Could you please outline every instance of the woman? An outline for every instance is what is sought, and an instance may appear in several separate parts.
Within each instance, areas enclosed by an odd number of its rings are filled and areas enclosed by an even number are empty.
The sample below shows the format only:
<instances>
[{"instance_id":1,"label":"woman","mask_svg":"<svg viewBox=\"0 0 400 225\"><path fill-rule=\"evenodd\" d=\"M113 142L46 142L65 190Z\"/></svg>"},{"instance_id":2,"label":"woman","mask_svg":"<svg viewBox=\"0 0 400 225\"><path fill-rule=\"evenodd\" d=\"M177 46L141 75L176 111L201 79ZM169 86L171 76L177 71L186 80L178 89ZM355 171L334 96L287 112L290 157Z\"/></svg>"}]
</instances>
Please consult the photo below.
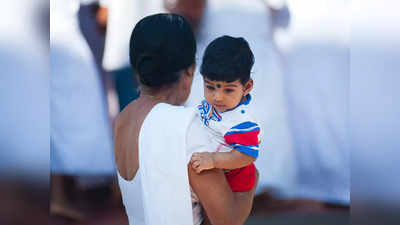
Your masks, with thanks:
<instances>
[{"instance_id":1,"label":"woman","mask_svg":"<svg viewBox=\"0 0 400 225\"><path fill-rule=\"evenodd\" d=\"M136 71L141 89L141 95L136 101L129 104L117 118L114 132L115 138L115 154L123 200L128 216L130 224L162 225L191 224L243 224L249 214L252 204L255 188L248 193L233 193L226 181L224 174L221 170L213 170L198 174L188 165L191 153L195 151L205 151L207 137L194 120L194 109L180 106L186 101L190 92L194 73L196 48L195 39L190 26L183 17L173 14L157 14L144 18L137 24L132 33L130 45L131 64ZM191 204L189 182L191 187L198 196L208 218L203 221L200 204Z\"/></svg>"}]
</instances>

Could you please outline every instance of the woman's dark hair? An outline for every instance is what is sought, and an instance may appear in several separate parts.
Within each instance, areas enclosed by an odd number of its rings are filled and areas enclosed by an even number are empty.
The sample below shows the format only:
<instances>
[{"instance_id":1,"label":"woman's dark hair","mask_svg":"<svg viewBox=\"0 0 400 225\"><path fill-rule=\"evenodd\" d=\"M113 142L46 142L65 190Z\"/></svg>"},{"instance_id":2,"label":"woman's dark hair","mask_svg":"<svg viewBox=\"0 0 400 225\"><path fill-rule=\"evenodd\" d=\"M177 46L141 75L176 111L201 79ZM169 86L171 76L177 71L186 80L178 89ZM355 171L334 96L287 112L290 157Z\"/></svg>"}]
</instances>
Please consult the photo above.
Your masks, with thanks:
<instances>
[{"instance_id":1,"label":"woman's dark hair","mask_svg":"<svg viewBox=\"0 0 400 225\"><path fill-rule=\"evenodd\" d=\"M254 63L254 56L247 41L243 38L236 38L229 36L222 36L212 41L207 47L204 54L200 70L200 73L205 77L211 80L220 81L232 82L239 79L242 84L244 84L249 80L252 67Z\"/></svg>"},{"instance_id":2,"label":"woman's dark hair","mask_svg":"<svg viewBox=\"0 0 400 225\"><path fill-rule=\"evenodd\" d=\"M180 77L180 71L187 68L195 62L196 44L194 34L191 27L184 17L174 14L155 14L144 18L137 23L131 35L130 44L130 62L138 77L141 84L151 87L159 87L176 82Z\"/></svg>"}]
</instances>

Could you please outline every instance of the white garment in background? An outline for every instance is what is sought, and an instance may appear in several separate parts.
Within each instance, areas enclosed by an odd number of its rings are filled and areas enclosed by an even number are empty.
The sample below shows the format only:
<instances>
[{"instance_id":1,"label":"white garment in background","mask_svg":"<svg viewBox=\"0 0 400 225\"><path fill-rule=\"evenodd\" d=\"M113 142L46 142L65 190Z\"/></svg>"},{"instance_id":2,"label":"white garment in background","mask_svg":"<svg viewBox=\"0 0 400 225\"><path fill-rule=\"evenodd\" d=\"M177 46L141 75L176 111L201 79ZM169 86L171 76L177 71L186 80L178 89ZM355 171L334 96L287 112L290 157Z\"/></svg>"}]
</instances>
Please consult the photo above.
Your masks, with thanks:
<instances>
[{"instance_id":1,"label":"white garment in background","mask_svg":"<svg viewBox=\"0 0 400 225\"><path fill-rule=\"evenodd\" d=\"M266 187L271 187L278 190L283 194L292 186L294 163L292 158L290 137L288 127L283 85L282 71L278 53L276 51L272 38L269 9L267 4L261 0L209 0L206 7L204 17L199 29L197 40L197 68L192 87L192 90L186 105L196 105L204 98L203 87L203 79L199 70L204 51L208 44L214 39L223 35L229 35L235 37L242 37L247 40L255 57L255 63L251 75L254 81L254 87L250 94L253 96L252 103L249 107L252 112L253 117L257 120L264 131L260 147L260 156L255 162L260 174L257 192Z\"/></svg>"},{"instance_id":2,"label":"white garment in background","mask_svg":"<svg viewBox=\"0 0 400 225\"><path fill-rule=\"evenodd\" d=\"M51 141L51 171L55 173L87 175L96 174L115 174L115 169L113 157L113 147L110 127L106 107L106 103L101 82L96 68L93 56L79 28L78 13L80 6L80 0L50 0L50 66L51 72L50 85Z\"/></svg>"},{"instance_id":3,"label":"white garment in background","mask_svg":"<svg viewBox=\"0 0 400 225\"><path fill-rule=\"evenodd\" d=\"M392 0L388 1L352 1L352 11L357 13L351 15L352 22L350 47L351 77L349 124L351 135L350 145L351 149L351 206L363 207L363 210L372 211L383 216L387 211L396 210L400 205L400 182L398 178L400 151L400 141L399 137L400 131L400 91L399 87L400 81L400 53L399 49L400 43L400 24L396 22L399 17L398 10L400 6L400 1ZM374 224L376 220L371 221L367 218L369 224ZM398 217L395 218L391 221L398 221Z\"/></svg>"},{"instance_id":4,"label":"white garment in background","mask_svg":"<svg viewBox=\"0 0 400 225\"><path fill-rule=\"evenodd\" d=\"M1 67L0 82L0 170L1 182L0 186L7 185L9 180L30 184L29 188L38 185L44 188L48 188L49 180L49 135L50 131L49 88L48 51L48 38L44 31L49 28L45 24L46 1L29 1L25 0L3 2L0 24L0 63Z\"/></svg>"},{"instance_id":5,"label":"white garment in background","mask_svg":"<svg viewBox=\"0 0 400 225\"><path fill-rule=\"evenodd\" d=\"M348 139L348 113L350 68L349 47L349 25L348 14L349 6L348 1L342 0L333 1L327 0L309 0L303 1L287 0L291 18L290 24L287 30L277 31L275 36L277 44L282 54L283 59L285 95L287 99L288 114L295 159L296 173L294 185L288 190L289 196L315 199L335 203L350 204L350 169Z\"/></svg>"},{"instance_id":6,"label":"white garment in background","mask_svg":"<svg viewBox=\"0 0 400 225\"><path fill-rule=\"evenodd\" d=\"M108 8L108 16L107 27L103 60L103 68L108 71L121 69L129 66L129 42L132 30L139 20L148 15L158 13L165 12L163 5L163 0L110 0L105 3Z\"/></svg>"},{"instance_id":7,"label":"white garment in background","mask_svg":"<svg viewBox=\"0 0 400 225\"><path fill-rule=\"evenodd\" d=\"M160 224L167 225L187 225L191 224L198 225L202 222L201 207L199 203L191 203L187 166L193 152L200 152L206 150L207 134L197 117L195 117L196 109L191 107L187 108L160 103L155 106L147 116L142 125L139 136L139 168L136 177L131 181L126 181L119 175L119 183L122 195L123 202L128 216L130 225L156 225Z\"/></svg>"},{"instance_id":8,"label":"white garment in background","mask_svg":"<svg viewBox=\"0 0 400 225\"><path fill-rule=\"evenodd\" d=\"M49 75L46 68L46 63L40 61L43 53L37 51L37 46L32 50L32 43L28 43L18 41L9 41L6 45L0 44L0 62L2 65L2 73L0 77L0 157L1 161L0 166L0 175L2 179L1 185L7 185L7 180L10 179L20 182L27 182L42 185L47 188L49 183L49 117L50 115L48 105L49 81Z\"/></svg>"}]
</instances>

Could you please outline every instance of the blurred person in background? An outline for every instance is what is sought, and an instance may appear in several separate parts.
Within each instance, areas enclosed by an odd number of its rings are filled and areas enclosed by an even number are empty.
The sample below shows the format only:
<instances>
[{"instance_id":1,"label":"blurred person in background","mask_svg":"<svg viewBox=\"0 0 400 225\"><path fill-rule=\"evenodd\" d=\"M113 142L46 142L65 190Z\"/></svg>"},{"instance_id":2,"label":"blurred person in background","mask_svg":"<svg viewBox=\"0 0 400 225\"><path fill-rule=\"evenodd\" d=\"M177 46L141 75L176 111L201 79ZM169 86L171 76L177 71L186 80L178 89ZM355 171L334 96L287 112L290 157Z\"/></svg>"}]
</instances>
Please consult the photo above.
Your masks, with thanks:
<instances>
[{"instance_id":1,"label":"blurred person in background","mask_svg":"<svg viewBox=\"0 0 400 225\"><path fill-rule=\"evenodd\" d=\"M126 0L113 1L111 0L101 0L97 15L97 21L100 26L106 28L106 37L102 65L104 69L112 74L118 98L120 111L125 107L125 106L138 97L138 86L137 82L134 78L134 72L129 65L129 38L135 24L142 18L150 14L168 12L179 14L184 16L192 26L195 31L201 20L205 6L206 0L201 0L195 1L191 0L187 1L155 0L138 1Z\"/></svg>"},{"instance_id":2,"label":"blurred person in background","mask_svg":"<svg viewBox=\"0 0 400 225\"><path fill-rule=\"evenodd\" d=\"M292 143L295 172L293 185L287 189L288 196L292 198L309 199L316 201L310 207L324 208L324 202L340 206L350 206L350 177L348 115L350 69L349 64L349 2L345 0L335 1L308 0L304 1L286 0L291 19L288 27L277 29L274 34L274 38L281 53L284 71L283 75L285 95Z\"/></svg>"},{"instance_id":3,"label":"blurred person in background","mask_svg":"<svg viewBox=\"0 0 400 225\"><path fill-rule=\"evenodd\" d=\"M400 81L400 66L399 62L400 56L400 24L395 22L399 19L398 11L400 2L392 0L383 2L371 1L353 1L352 9L357 13L352 15L351 51L350 55L351 65L350 119L351 143L351 169L352 191L351 195L352 224L372 225L377 224L391 225L399 223L400 219L399 211L400 207L400 182L398 174L400 170L399 157L400 141L399 137L400 131L400 91L399 87Z\"/></svg>"},{"instance_id":4,"label":"blurred person in background","mask_svg":"<svg viewBox=\"0 0 400 225\"><path fill-rule=\"evenodd\" d=\"M115 167L112 152L113 148L110 124L108 118L103 87L99 79L93 56L79 28L78 13L81 2L77 0L50 0L50 67L51 71L50 86L50 107L51 119L50 123L51 167L51 196L50 209L51 213L57 214L76 219L82 218L82 214L75 210L66 195L65 176L83 176L110 177L115 174Z\"/></svg>"},{"instance_id":5,"label":"blurred person in background","mask_svg":"<svg viewBox=\"0 0 400 225\"><path fill-rule=\"evenodd\" d=\"M148 0L144 1L140 0L136 1L132 0L120 0L116 1L110 0L104 0L100 1L100 7L97 12L97 20L98 24L106 29L106 34L102 66L104 70L112 74L112 77L118 97L119 107L120 111L128 104L139 96L138 88L138 84L134 77L134 72L129 65L129 38L135 24L143 17L151 14L165 12L163 0Z\"/></svg>"},{"instance_id":6,"label":"blurred person in background","mask_svg":"<svg viewBox=\"0 0 400 225\"><path fill-rule=\"evenodd\" d=\"M10 2L5 5L6 11L3 15L9 20L13 20L12 27L9 21L0 20L0 30L2 34L0 38L0 60L2 67L0 78L0 118L0 174L2 178L13 178L16 174L20 175L25 173L29 174L23 181L33 182L37 179L42 182L46 182L48 174L47 170L49 165L47 161L48 156L46 151L48 146L49 124L47 120L49 116L48 103L48 94L49 88L47 83L49 78L48 69L45 63L47 58L48 18L46 2L40 1L35 4L28 3L22 7L16 3ZM26 16L23 20L15 15L19 12L23 12Z\"/></svg>"},{"instance_id":7,"label":"blurred person in background","mask_svg":"<svg viewBox=\"0 0 400 225\"><path fill-rule=\"evenodd\" d=\"M40 60L41 54L25 44L11 41L6 44L0 43L0 62L2 66L2 73L0 77L0 157L1 161L0 166L0 224L26 224L30 220L34 220L40 223L46 223L48 219L49 167L49 135L48 82L49 77L46 68ZM24 212L22 217L19 212Z\"/></svg>"},{"instance_id":8,"label":"blurred person in background","mask_svg":"<svg viewBox=\"0 0 400 225\"><path fill-rule=\"evenodd\" d=\"M1 14L0 27L0 63L1 67L0 84L0 203L0 224L12 225L16 224L24 225L34 221L39 224L48 223L49 164L49 110L48 106L49 78L47 61L48 47L48 2L39 0L34 2L28 1L13 1L5 2L2 6L5 11Z\"/></svg>"},{"instance_id":9,"label":"blurred person in background","mask_svg":"<svg viewBox=\"0 0 400 225\"><path fill-rule=\"evenodd\" d=\"M25 44L11 41L6 44L0 43L0 62L2 66L2 73L0 77L0 157L1 161L0 166L0 224L27 224L26 221L30 219L43 223L47 221L48 210L49 174L49 136L48 81L49 77L46 68L40 60L41 54ZM24 212L22 216L17 212Z\"/></svg>"}]
</instances>

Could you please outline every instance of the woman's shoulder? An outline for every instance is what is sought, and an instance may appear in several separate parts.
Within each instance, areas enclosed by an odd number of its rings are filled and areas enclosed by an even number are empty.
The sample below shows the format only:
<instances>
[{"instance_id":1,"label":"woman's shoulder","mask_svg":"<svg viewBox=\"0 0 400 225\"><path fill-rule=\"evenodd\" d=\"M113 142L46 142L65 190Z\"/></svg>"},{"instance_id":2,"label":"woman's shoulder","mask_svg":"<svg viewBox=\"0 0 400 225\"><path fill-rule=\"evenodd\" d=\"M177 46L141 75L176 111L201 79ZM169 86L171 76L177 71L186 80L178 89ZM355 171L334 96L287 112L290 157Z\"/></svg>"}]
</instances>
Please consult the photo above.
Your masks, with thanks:
<instances>
[{"instance_id":1,"label":"woman's shoulder","mask_svg":"<svg viewBox=\"0 0 400 225\"><path fill-rule=\"evenodd\" d=\"M156 109L164 111L168 111L173 113L175 112L180 113L192 113L196 111L196 107L194 106L178 106L165 103L158 103L158 104L154 106L153 110Z\"/></svg>"},{"instance_id":2,"label":"woman's shoulder","mask_svg":"<svg viewBox=\"0 0 400 225\"><path fill-rule=\"evenodd\" d=\"M149 118L152 118L152 120L170 121L176 123L185 122L185 123L192 119L195 115L196 109L195 107L176 106L164 103L160 103L153 107L153 108L147 117L146 120Z\"/></svg>"}]
</instances>

